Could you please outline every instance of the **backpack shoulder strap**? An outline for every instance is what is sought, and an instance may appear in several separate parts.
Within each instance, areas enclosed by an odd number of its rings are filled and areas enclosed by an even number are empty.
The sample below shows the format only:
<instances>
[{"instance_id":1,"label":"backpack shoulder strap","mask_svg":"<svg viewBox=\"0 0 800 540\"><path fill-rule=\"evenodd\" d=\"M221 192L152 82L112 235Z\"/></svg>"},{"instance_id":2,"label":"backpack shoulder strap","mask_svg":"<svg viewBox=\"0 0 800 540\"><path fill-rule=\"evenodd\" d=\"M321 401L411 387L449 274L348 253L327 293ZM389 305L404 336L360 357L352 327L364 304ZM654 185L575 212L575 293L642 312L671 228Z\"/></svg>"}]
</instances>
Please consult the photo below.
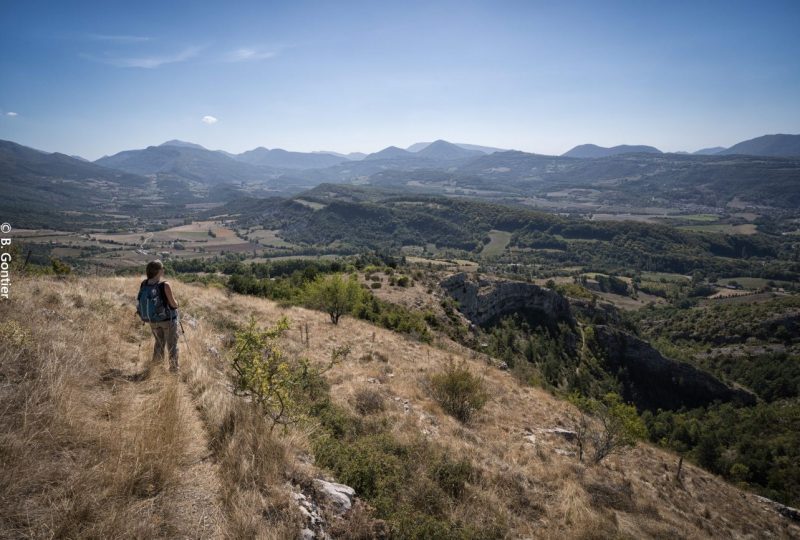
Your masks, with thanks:
<instances>
[{"instance_id":1,"label":"backpack shoulder strap","mask_svg":"<svg viewBox=\"0 0 800 540\"><path fill-rule=\"evenodd\" d=\"M171 306L166 296L165 290L165 286L166 282L162 281L157 284L160 296L162 300L164 306L167 311L172 314L175 310Z\"/></svg>"}]
</instances>

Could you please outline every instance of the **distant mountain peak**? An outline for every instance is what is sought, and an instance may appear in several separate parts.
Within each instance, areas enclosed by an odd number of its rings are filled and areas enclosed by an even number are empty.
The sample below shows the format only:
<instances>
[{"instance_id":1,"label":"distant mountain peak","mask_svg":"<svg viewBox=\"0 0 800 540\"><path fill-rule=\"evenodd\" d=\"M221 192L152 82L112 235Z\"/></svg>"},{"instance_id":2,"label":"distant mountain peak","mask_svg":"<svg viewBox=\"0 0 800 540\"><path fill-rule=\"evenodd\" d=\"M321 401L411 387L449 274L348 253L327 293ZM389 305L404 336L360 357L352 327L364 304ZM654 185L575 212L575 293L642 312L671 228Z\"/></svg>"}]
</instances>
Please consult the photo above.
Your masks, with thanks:
<instances>
[{"instance_id":1,"label":"distant mountain peak","mask_svg":"<svg viewBox=\"0 0 800 540\"><path fill-rule=\"evenodd\" d=\"M322 150L323 151L314 151L311 153L318 154L326 154L353 161L358 161L363 159L367 154L360 152L351 152L347 154L343 154L339 152Z\"/></svg>"},{"instance_id":2,"label":"distant mountain peak","mask_svg":"<svg viewBox=\"0 0 800 540\"><path fill-rule=\"evenodd\" d=\"M395 146L390 146L377 152L369 154L364 158L365 160L386 159L411 158L415 157L415 154Z\"/></svg>"},{"instance_id":3,"label":"distant mountain peak","mask_svg":"<svg viewBox=\"0 0 800 540\"><path fill-rule=\"evenodd\" d=\"M444 140L440 139L433 142L424 148L416 152L417 155L433 159L446 160L462 159L481 156L483 152L476 150L469 150Z\"/></svg>"},{"instance_id":4,"label":"distant mountain peak","mask_svg":"<svg viewBox=\"0 0 800 540\"><path fill-rule=\"evenodd\" d=\"M466 150L472 150L480 152L484 154L490 154L496 152L502 152L508 150L499 148L465 143L451 143L442 139L439 139L435 142L445 142ZM410 152L417 153L423 150L433 144L433 142L417 142L407 147L406 150Z\"/></svg>"},{"instance_id":5,"label":"distant mountain peak","mask_svg":"<svg viewBox=\"0 0 800 540\"><path fill-rule=\"evenodd\" d=\"M260 146L252 150L233 156L236 160L258 166L267 166L288 169L304 169L323 168L335 165L348 159L345 157L340 157L329 153L305 152L298 152L288 151L280 148L268 149L262 146Z\"/></svg>"},{"instance_id":6,"label":"distant mountain peak","mask_svg":"<svg viewBox=\"0 0 800 540\"><path fill-rule=\"evenodd\" d=\"M726 150L726 148L718 146L716 147L703 148L691 153L694 155L713 155L718 154Z\"/></svg>"},{"instance_id":7,"label":"distant mountain peak","mask_svg":"<svg viewBox=\"0 0 800 540\"><path fill-rule=\"evenodd\" d=\"M165 142L158 146L171 146L187 148L192 148L206 150L206 148L198 144L179 140L177 139L173 139Z\"/></svg>"},{"instance_id":8,"label":"distant mountain peak","mask_svg":"<svg viewBox=\"0 0 800 540\"><path fill-rule=\"evenodd\" d=\"M743 141L721 152L720 155L729 155L733 154L776 157L796 157L800 156L800 134L770 134Z\"/></svg>"},{"instance_id":9,"label":"distant mountain peak","mask_svg":"<svg viewBox=\"0 0 800 540\"><path fill-rule=\"evenodd\" d=\"M647 153L658 154L663 153L655 147L644 145L620 145L612 147L603 147L593 144L583 144L575 147L561 155L564 157L583 158L598 158L624 154L639 153Z\"/></svg>"}]
</instances>

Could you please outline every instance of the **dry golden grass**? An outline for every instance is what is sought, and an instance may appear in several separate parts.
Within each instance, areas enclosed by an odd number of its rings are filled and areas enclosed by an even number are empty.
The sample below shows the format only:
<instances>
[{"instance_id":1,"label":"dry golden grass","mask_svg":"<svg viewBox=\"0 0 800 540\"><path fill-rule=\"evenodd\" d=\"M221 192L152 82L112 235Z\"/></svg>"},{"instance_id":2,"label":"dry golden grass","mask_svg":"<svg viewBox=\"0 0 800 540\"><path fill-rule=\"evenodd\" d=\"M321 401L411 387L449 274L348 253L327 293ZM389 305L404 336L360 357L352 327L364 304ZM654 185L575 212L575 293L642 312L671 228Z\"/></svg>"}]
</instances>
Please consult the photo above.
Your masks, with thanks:
<instances>
[{"instance_id":1,"label":"dry golden grass","mask_svg":"<svg viewBox=\"0 0 800 540\"><path fill-rule=\"evenodd\" d=\"M159 369L147 370L136 363L135 326L125 323L117 299L85 288L83 283L26 282L28 299L3 303L1 328L16 328L17 339L3 341L0 353L3 387L0 397L2 416L2 501L0 534L6 537L92 537L97 538L203 536L220 536L225 524L214 500L216 475L208 473L212 466L204 461L203 434L182 384Z\"/></svg>"},{"instance_id":2,"label":"dry golden grass","mask_svg":"<svg viewBox=\"0 0 800 540\"><path fill-rule=\"evenodd\" d=\"M0 534L4 537L155 537L294 538L301 524L288 484L303 487L322 473L313 467L309 425L270 438L267 425L248 404L232 395L226 377L226 348L233 326L253 316L265 327L285 314L293 324L283 345L288 352L326 363L333 348L347 343L353 348L347 360L327 373L335 403L387 421L398 440L429 439L455 458L467 458L477 470L459 504L446 510L453 519L476 525L503 524L510 538L718 538L799 537L800 529L750 495L693 466L684 466L683 486L674 483L675 456L644 444L589 469L566 453L575 449L565 438L537 430L572 425L575 414L570 406L539 389L523 387L509 374L490 367L485 360L443 339L431 347L348 317L333 327L325 314L193 285L174 285L185 314L189 348L182 340L182 379L171 378L161 367L144 370L152 338L133 320L132 301L139 281L134 278L89 278L61 281L41 278L16 282L18 299L0 305L0 461ZM491 399L467 426L444 414L426 390L426 380L450 360L463 360L484 379ZM347 525L333 524L336 531L369 530L369 519L360 508ZM301 340L299 328L309 326L310 345ZM147 342L138 355L138 341Z\"/></svg>"}]
</instances>

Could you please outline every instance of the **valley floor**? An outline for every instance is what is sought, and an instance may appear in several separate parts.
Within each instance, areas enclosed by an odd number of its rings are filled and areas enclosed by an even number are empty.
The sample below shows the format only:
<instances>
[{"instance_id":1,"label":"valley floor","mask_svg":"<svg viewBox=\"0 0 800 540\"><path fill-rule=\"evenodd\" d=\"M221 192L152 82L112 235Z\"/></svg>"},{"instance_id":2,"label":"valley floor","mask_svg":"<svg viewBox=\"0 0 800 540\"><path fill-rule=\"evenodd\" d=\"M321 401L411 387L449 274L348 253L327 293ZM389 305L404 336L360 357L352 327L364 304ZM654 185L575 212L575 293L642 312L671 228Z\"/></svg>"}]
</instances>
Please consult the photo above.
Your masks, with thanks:
<instances>
[{"instance_id":1,"label":"valley floor","mask_svg":"<svg viewBox=\"0 0 800 540\"><path fill-rule=\"evenodd\" d=\"M570 405L539 389L521 386L510 374L490 366L487 360L444 339L430 346L348 317L334 327L323 313L227 293L219 288L174 284L188 334L181 341L182 372L177 378L149 362L152 337L135 317L133 301L138 285L137 278L23 278L15 283L16 298L0 304L0 538L296 538L309 523L296 502L300 494L319 502L327 531L336 538L366 538L377 520L359 504L341 518L325 506L314 487L314 478L337 479L314 463L311 425L272 434L250 405L232 394L225 370L232 329L253 317L264 327L287 315L291 326L283 344L286 352L323 364L336 346L349 345L347 359L326 374L335 403L354 411L354 396L366 387L386 398L382 419L398 440L424 439L469 462L475 470L464 497L444 510L452 519L485 525L492 519L508 538L798 538L800 528L757 497L686 463L681 484L675 480L677 456L644 444L592 467L577 461L574 444L558 431L572 429L577 415ZM453 358L483 377L492 399L466 427L444 413L426 390L427 376Z\"/></svg>"}]
</instances>

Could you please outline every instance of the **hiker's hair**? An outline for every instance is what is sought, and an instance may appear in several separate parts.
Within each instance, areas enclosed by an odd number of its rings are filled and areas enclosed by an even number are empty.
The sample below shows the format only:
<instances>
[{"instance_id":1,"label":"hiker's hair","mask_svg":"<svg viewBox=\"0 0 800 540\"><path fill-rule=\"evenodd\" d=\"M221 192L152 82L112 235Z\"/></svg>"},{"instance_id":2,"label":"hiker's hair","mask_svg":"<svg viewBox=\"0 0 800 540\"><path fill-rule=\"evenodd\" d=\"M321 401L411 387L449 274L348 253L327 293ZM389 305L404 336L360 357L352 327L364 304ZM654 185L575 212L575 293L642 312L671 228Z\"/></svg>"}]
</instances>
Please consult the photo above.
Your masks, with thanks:
<instances>
[{"instance_id":1,"label":"hiker's hair","mask_svg":"<svg viewBox=\"0 0 800 540\"><path fill-rule=\"evenodd\" d=\"M158 275L159 271L163 269L164 265L161 260L156 259L148 263L146 267L146 274L148 279L153 279Z\"/></svg>"}]
</instances>

